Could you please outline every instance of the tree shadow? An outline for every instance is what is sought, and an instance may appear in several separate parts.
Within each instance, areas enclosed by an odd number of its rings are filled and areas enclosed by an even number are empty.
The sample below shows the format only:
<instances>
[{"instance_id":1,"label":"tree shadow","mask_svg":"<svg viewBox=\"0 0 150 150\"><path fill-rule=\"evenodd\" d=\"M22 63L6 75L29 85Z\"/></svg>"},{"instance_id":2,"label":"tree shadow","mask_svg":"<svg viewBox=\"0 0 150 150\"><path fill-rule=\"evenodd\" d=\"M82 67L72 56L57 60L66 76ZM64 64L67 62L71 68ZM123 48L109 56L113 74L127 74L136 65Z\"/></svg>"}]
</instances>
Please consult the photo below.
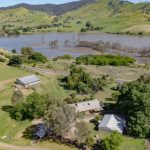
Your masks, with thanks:
<instances>
[{"instance_id":1,"label":"tree shadow","mask_svg":"<svg viewBox=\"0 0 150 150\"><path fill-rule=\"evenodd\" d=\"M36 133L38 130L37 128L39 124L36 125L32 125L26 128L24 132L23 131L23 135L22 137L29 140L32 140L37 143L37 142L41 142L46 141L53 142L61 145L62 144L68 145L68 146L72 147L76 147L81 149L83 146L84 145L78 144L77 143L75 140L66 139L61 136L58 136L52 133L52 132L48 134L44 135L46 136L40 139L41 138L37 138Z\"/></svg>"},{"instance_id":2,"label":"tree shadow","mask_svg":"<svg viewBox=\"0 0 150 150\"><path fill-rule=\"evenodd\" d=\"M27 127L23 133L23 136L22 137L29 140L32 140L36 137L34 137L36 130L37 125L32 125L28 127Z\"/></svg>"},{"instance_id":3,"label":"tree shadow","mask_svg":"<svg viewBox=\"0 0 150 150\"><path fill-rule=\"evenodd\" d=\"M3 111L7 112L12 119L16 119L13 113L13 111L14 107L10 105L5 105L7 106L3 106L1 107L2 111Z\"/></svg>"}]
</instances>

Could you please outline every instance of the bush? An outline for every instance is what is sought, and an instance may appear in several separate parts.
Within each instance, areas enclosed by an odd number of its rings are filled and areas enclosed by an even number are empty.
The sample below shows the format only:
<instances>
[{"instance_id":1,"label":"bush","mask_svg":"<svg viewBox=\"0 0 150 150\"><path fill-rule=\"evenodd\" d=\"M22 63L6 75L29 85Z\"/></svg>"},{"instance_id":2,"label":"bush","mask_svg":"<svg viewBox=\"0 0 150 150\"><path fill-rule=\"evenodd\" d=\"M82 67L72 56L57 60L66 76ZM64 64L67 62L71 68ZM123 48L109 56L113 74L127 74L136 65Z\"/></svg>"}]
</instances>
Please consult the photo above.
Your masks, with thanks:
<instances>
[{"instance_id":1,"label":"bush","mask_svg":"<svg viewBox=\"0 0 150 150\"><path fill-rule=\"evenodd\" d=\"M68 59L68 60L73 58L71 55L67 54L66 55L60 56L53 58L53 61L57 61L59 59L65 59L63 60L67 59Z\"/></svg>"},{"instance_id":2,"label":"bush","mask_svg":"<svg viewBox=\"0 0 150 150\"><path fill-rule=\"evenodd\" d=\"M80 57L76 58L76 62L77 64L94 65L98 65L102 66L106 65L119 66L126 66L135 62L135 59L133 58L129 58L131 57L116 55L118 56L110 55L88 55L84 56L78 56Z\"/></svg>"},{"instance_id":3,"label":"bush","mask_svg":"<svg viewBox=\"0 0 150 150\"><path fill-rule=\"evenodd\" d=\"M67 83L68 88L70 89L77 90L78 93L83 94L93 93L94 91L94 93L98 92L98 91L103 89L103 88L107 83L107 81L100 78L97 78L93 79L90 74L85 72L83 69L83 68L75 66L76 65L72 65L70 68L70 75L67 77L65 79Z\"/></svg>"},{"instance_id":4,"label":"bush","mask_svg":"<svg viewBox=\"0 0 150 150\"><path fill-rule=\"evenodd\" d=\"M0 62L6 62L6 58L2 56L0 56Z\"/></svg>"},{"instance_id":5,"label":"bush","mask_svg":"<svg viewBox=\"0 0 150 150\"><path fill-rule=\"evenodd\" d=\"M22 65L23 61L23 60L20 56L16 55L15 55L11 57L9 61L8 65L13 66L18 66Z\"/></svg>"},{"instance_id":6,"label":"bush","mask_svg":"<svg viewBox=\"0 0 150 150\"><path fill-rule=\"evenodd\" d=\"M34 62L38 62L45 63L48 61L46 57L47 56L45 56L42 54L38 52L34 52L28 59Z\"/></svg>"},{"instance_id":7,"label":"bush","mask_svg":"<svg viewBox=\"0 0 150 150\"><path fill-rule=\"evenodd\" d=\"M85 28L81 28L80 32L86 32L88 30Z\"/></svg>"},{"instance_id":8,"label":"bush","mask_svg":"<svg viewBox=\"0 0 150 150\"><path fill-rule=\"evenodd\" d=\"M99 150L119 150L119 146L121 145L122 141L122 136L117 132L113 132L111 135L105 138L100 142L99 146Z\"/></svg>"}]
</instances>

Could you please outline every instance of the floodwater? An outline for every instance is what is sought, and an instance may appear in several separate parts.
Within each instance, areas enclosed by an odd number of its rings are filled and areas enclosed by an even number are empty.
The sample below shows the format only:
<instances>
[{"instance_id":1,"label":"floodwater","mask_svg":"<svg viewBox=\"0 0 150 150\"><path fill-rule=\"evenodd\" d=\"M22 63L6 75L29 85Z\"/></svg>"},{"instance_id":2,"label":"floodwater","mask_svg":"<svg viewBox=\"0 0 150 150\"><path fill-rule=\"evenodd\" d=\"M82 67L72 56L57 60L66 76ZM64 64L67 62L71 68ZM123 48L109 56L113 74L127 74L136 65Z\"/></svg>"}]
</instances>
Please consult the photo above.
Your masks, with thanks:
<instances>
[{"instance_id":1,"label":"floodwater","mask_svg":"<svg viewBox=\"0 0 150 150\"><path fill-rule=\"evenodd\" d=\"M132 36L124 35L120 35L101 33L43 33L39 34L25 35L6 37L0 37L0 48L4 48L10 51L13 49L15 49L19 52L22 47L32 47L37 51L42 53L48 57L48 58L52 58L58 56L64 55L65 54L69 54L75 57L86 54L92 54L96 53L92 50L88 49L81 49L76 47L77 42L82 40L87 41L97 41L101 40L105 42L110 42L110 43L114 42L118 42L124 46L134 47L137 48L146 47L150 47L150 36L144 37ZM58 42L56 46L51 46L50 42L55 40Z\"/></svg>"}]
</instances>

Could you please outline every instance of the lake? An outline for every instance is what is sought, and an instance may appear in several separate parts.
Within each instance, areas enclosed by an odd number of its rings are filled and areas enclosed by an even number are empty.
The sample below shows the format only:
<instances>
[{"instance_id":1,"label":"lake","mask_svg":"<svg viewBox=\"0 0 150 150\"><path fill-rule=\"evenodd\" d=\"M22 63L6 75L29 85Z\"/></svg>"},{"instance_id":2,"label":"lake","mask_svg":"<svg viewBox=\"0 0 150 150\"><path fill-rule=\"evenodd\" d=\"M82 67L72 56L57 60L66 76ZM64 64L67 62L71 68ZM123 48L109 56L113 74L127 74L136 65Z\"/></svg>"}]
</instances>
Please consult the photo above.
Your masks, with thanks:
<instances>
[{"instance_id":1,"label":"lake","mask_svg":"<svg viewBox=\"0 0 150 150\"><path fill-rule=\"evenodd\" d=\"M124 46L129 46L138 48L145 47L150 47L150 37L143 37L123 35L119 35L102 33L53 33L41 33L39 34L25 35L6 37L0 37L0 48L4 48L10 51L13 49L15 49L19 52L22 47L33 47L35 50L40 52L47 56L48 58L52 58L58 56L66 54L69 54L75 57L86 54L93 54L97 53L92 50L84 48L80 49L75 46L76 44L79 40L90 41L97 41L101 40L105 42L118 42ZM57 46L52 46L51 47L50 42L55 40L59 41L58 42Z\"/></svg>"}]
</instances>

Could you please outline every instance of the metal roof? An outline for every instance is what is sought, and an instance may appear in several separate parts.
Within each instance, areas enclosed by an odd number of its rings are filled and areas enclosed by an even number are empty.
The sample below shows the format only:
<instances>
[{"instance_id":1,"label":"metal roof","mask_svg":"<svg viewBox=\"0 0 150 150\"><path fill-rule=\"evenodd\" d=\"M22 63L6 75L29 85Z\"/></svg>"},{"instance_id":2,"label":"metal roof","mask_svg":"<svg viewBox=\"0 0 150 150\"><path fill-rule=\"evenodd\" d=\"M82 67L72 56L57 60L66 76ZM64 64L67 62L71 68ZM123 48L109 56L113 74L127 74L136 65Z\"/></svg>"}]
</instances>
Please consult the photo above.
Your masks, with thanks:
<instances>
[{"instance_id":1,"label":"metal roof","mask_svg":"<svg viewBox=\"0 0 150 150\"><path fill-rule=\"evenodd\" d=\"M16 79L18 80L24 84L26 85L36 82L40 81L38 77L34 75L29 75L31 76L27 76L22 78Z\"/></svg>"},{"instance_id":2,"label":"metal roof","mask_svg":"<svg viewBox=\"0 0 150 150\"><path fill-rule=\"evenodd\" d=\"M75 107L76 111L77 112L81 112L93 110L98 111L100 111L104 109L100 106L100 102L96 99L95 100L87 101L74 104L70 104L70 106Z\"/></svg>"},{"instance_id":3,"label":"metal roof","mask_svg":"<svg viewBox=\"0 0 150 150\"><path fill-rule=\"evenodd\" d=\"M97 127L102 128L107 128L113 131L117 131L121 133L123 133L123 132L125 125L125 119L120 117L113 114L108 114L104 116L102 120L102 121L99 122L99 126Z\"/></svg>"}]
</instances>

